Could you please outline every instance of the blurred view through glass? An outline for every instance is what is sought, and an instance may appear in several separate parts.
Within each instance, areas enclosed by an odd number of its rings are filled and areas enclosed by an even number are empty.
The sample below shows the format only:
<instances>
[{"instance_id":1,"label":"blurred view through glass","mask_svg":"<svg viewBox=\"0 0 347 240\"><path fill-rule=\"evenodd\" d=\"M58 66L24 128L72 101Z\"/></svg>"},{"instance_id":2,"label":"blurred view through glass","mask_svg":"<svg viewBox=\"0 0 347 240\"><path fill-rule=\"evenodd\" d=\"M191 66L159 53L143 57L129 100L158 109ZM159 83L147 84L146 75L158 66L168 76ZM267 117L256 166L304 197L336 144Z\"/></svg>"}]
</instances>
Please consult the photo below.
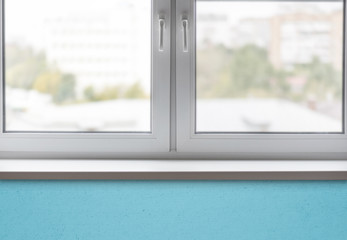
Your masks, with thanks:
<instances>
[{"instance_id":1,"label":"blurred view through glass","mask_svg":"<svg viewBox=\"0 0 347 240\"><path fill-rule=\"evenodd\" d=\"M326 2L298 1L292 2L258 1L205 1L197 1L196 13L197 21L197 48L196 52L197 70L197 117L196 128L197 132L341 132L343 128L342 106L343 100L343 1Z\"/></svg>"},{"instance_id":2,"label":"blurred view through glass","mask_svg":"<svg viewBox=\"0 0 347 240\"><path fill-rule=\"evenodd\" d=\"M145 0L36 0L7 0L5 6L5 41L6 125L6 131L136 131L147 132L151 130L150 126L151 52L151 0Z\"/></svg>"}]
</instances>

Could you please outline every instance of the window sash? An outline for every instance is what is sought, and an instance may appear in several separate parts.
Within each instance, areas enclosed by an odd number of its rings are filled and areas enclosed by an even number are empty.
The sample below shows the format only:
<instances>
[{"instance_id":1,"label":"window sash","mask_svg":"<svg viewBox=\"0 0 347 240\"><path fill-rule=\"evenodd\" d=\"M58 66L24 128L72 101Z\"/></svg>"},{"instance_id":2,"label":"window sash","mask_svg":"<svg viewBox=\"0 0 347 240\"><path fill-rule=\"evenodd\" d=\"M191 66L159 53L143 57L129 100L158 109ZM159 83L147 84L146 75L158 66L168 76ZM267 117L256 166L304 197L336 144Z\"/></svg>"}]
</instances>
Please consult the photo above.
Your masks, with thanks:
<instances>
[{"instance_id":1,"label":"window sash","mask_svg":"<svg viewBox=\"0 0 347 240\"><path fill-rule=\"evenodd\" d=\"M171 21L170 0L152 0L152 30L151 35L152 41L151 45L152 59L152 92L151 111L152 132L148 133L136 133L116 132L112 133L102 132L95 132L93 133L85 132L4 132L4 126L0 123L0 152L66 152L68 153L79 152L163 152L168 151L169 145L170 89L170 46L171 42L170 37ZM4 14L2 14L1 23L1 67L0 71L2 80L0 86L1 97L0 98L0 115L4 118L4 105L3 101L5 85L4 72L4 27ZM159 13L165 13L165 28L163 36L164 41L163 51L158 51L159 43ZM5 13L5 0L1 0L1 12Z\"/></svg>"},{"instance_id":2,"label":"window sash","mask_svg":"<svg viewBox=\"0 0 347 240\"><path fill-rule=\"evenodd\" d=\"M242 154L252 153L257 154L266 155L270 153L275 153L310 154L317 152L325 152L332 156L337 153L346 154L347 150L347 137L346 133L321 134L279 133L255 133L196 133L195 128L196 118L195 114L196 110L196 67L195 63L196 49L196 21L195 0L177 0L176 9L176 22L177 28L176 43L177 41L176 54L177 98L177 150L184 152L220 152L233 154L237 153ZM182 22L182 18L189 20L188 52L184 52L182 40L183 39ZM346 99L344 96L344 115L346 112ZM346 19L344 19L344 33L346 30ZM344 119L344 127L347 124L345 116ZM347 91L345 83L343 91ZM346 61L344 61L344 69L346 66ZM344 0L344 12L346 7ZM344 71L344 79L347 78Z\"/></svg>"}]
</instances>

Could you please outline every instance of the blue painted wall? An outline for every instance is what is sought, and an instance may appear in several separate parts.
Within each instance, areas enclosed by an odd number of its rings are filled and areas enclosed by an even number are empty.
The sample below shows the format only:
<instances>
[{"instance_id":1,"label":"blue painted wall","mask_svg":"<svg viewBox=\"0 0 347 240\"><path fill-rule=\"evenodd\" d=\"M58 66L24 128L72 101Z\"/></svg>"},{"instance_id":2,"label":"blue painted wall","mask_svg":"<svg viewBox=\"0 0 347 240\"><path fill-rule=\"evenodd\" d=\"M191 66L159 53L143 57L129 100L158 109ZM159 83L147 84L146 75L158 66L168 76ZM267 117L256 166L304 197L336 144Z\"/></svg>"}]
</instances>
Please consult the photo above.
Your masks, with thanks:
<instances>
[{"instance_id":1,"label":"blue painted wall","mask_svg":"<svg viewBox=\"0 0 347 240\"><path fill-rule=\"evenodd\" d=\"M290 182L282 181L266 182L246 181L99 181L0 181L0 240L49 240L53 239L114 240L195 240L223 240L227 239L244 240L347 240L347 181L307 182L294 181Z\"/></svg>"}]
</instances>

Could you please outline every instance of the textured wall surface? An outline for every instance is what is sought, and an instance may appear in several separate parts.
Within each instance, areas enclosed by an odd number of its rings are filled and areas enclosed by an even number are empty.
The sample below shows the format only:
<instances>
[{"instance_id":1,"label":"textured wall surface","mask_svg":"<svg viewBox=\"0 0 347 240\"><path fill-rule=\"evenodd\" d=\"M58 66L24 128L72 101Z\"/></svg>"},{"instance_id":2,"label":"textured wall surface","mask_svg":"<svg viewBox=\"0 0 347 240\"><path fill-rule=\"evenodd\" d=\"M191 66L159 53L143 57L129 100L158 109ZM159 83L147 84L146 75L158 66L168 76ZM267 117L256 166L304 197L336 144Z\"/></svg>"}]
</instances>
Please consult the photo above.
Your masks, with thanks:
<instances>
[{"instance_id":1,"label":"textured wall surface","mask_svg":"<svg viewBox=\"0 0 347 240\"><path fill-rule=\"evenodd\" d=\"M115 240L163 240L167 239L174 240L219 240L223 239L250 240L311 240L347 240L347 181L307 182L294 181L292 182L280 181L269 182L255 181L114 181L0 181L0 240L48 240L52 239Z\"/></svg>"}]
</instances>

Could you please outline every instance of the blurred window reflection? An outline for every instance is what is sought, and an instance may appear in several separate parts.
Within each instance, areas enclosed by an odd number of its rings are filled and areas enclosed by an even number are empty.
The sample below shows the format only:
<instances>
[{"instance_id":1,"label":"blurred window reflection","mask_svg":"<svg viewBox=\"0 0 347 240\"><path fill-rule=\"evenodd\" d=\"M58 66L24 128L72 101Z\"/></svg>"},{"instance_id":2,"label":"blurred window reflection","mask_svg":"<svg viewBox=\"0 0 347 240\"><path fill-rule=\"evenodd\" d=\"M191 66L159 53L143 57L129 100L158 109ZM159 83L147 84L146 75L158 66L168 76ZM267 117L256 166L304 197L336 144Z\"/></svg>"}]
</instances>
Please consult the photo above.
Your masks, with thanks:
<instances>
[{"instance_id":1,"label":"blurred window reflection","mask_svg":"<svg viewBox=\"0 0 347 240\"><path fill-rule=\"evenodd\" d=\"M6 131L101 131L124 132L151 132L150 122L151 82L151 1L137 0L102 0L98 1L86 0L55 0L51 1L39 0L6 0L5 21L6 27L5 38L6 90L5 94L6 110Z\"/></svg>"},{"instance_id":2,"label":"blurred window reflection","mask_svg":"<svg viewBox=\"0 0 347 240\"><path fill-rule=\"evenodd\" d=\"M302 133L343 132L343 77L342 73L343 61L343 1L326 2L322 1L312 2L236 1L198 1L196 9L197 23L196 29L197 39L196 61L197 67L197 87L196 132L295 132Z\"/></svg>"}]
</instances>

